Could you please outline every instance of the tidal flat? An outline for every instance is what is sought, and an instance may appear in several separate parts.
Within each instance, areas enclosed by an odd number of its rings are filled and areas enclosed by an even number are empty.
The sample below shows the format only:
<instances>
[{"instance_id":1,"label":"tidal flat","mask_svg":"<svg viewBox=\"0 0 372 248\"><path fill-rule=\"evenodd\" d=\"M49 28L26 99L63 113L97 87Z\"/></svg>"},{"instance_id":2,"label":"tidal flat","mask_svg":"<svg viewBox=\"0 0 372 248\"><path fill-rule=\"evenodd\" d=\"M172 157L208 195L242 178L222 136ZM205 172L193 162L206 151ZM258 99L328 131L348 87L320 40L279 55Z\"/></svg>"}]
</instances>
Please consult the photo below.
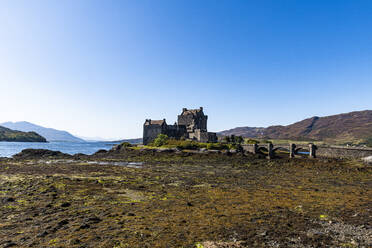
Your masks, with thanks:
<instances>
[{"instance_id":1,"label":"tidal flat","mask_svg":"<svg viewBox=\"0 0 372 248\"><path fill-rule=\"evenodd\" d=\"M66 156L59 154L48 157L27 156L14 159L4 159L0 161L0 247L202 247L206 248L223 247L372 247L372 241L372 167L357 160L337 159L280 158L269 160L259 155L245 154L194 154L186 152L162 152L125 149L119 151L99 152L91 156Z\"/></svg>"}]
</instances>

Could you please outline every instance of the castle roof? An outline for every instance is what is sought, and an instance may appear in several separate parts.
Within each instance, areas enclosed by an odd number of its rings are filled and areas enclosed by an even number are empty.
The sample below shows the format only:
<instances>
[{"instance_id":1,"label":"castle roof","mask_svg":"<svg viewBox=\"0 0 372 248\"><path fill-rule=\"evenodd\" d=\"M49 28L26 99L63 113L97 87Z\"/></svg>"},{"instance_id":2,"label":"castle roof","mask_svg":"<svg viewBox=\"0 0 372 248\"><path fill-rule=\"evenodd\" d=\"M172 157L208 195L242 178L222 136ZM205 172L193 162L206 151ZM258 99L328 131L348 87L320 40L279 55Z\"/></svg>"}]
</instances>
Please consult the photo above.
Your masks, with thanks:
<instances>
[{"instance_id":1,"label":"castle roof","mask_svg":"<svg viewBox=\"0 0 372 248\"><path fill-rule=\"evenodd\" d=\"M145 125L160 125L160 126L164 124L166 124L166 120L165 119L161 120L153 120L149 119L151 120L146 120Z\"/></svg>"},{"instance_id":2,"label":"castle roof","mask_svg":"<svg viewBox=\"0 0 372 248\"><path fill-rule=\"evenodd\" d=\"M184 108L182 114L180 115L187 115L191 114L193 115L197 115L197 113L202 112L203 112L203 108L201 107L198 109L190 109Z\"/></svg>"}]
</instances>

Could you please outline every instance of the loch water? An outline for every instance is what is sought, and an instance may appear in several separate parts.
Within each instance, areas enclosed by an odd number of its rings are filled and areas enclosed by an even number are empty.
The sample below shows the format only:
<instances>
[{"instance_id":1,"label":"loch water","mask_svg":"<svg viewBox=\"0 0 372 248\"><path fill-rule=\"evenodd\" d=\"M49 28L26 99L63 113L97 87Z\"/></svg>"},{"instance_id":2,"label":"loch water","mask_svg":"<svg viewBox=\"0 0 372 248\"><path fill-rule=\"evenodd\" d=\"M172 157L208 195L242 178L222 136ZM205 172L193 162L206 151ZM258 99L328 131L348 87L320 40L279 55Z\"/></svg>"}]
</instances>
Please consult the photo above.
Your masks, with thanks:
<instances>
[{"instance_id":1,"label":"loch water","mask_svg":"<svg viewBox=\"0 0 372 248\"><path fill-rule=\"evenodd\" d=\"M34 149L46 149L56 151L61 151L61 152L73 155L79 153L90 155L102 149L108 150L118 143L112 142L50 142L46 143L32 142L0 142L0 157L10 157L22 151L22 150L31 148Z\"/></svg>"}]
</instances>

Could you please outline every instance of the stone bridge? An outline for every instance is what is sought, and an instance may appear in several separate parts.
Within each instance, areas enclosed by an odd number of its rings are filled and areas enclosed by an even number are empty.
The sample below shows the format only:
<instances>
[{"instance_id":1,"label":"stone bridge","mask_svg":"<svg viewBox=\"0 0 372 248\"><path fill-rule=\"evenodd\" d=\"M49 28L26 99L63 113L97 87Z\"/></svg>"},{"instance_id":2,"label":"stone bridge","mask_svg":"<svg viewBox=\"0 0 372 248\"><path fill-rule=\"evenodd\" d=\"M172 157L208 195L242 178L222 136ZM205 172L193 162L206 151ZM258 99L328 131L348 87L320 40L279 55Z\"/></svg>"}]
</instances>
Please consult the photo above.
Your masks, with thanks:
<instances>
[{"instance_id":1,"label":"stone bridge","mask_svg":"<svg viewBox=\"0 0 372 248\"><path fill-rule=\"evenodd\" d=\"M246 144L242 145L243 149L248 152L255 154L260 153L267 153L267 158L271 159L275 157L275 152L280 151L284 151L289 153L289 157L292 158L298 156L307 156L311 158L322 157L347 158L356 158L356 159L365 157L372 156L372 148L347 147L343 146L317 146L311 143L309 144L293 144L295 143L287 144Z\"/></svg>"}]
</instances>

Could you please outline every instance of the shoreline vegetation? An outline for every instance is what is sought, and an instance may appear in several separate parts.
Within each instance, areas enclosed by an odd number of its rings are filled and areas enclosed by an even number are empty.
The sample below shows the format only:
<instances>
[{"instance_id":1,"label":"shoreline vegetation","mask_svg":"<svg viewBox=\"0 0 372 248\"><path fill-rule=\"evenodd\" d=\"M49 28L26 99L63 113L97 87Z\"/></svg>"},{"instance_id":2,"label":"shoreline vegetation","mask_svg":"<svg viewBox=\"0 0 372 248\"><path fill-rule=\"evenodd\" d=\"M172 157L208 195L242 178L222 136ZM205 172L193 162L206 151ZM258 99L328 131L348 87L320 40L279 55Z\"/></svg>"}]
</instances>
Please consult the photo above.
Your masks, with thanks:
<instances>
[{"instance_id":1,"label":"shoreline vegetation","mask_svg":"<svg viewBox=\"0 0 372 248\"><path fill-rule=\"evenodd\" d=\"M77 154L70 155L55 151L27 149L11 158L0 160L0 247L189 247L195 248L252 247L368 247L372 245L371 216L371 166L358 160L322 158L318 159L299 158L289 159L285 153L280 159L268 160L261 154L221 152L196 153L187 148L194 143L166 139L165 143L155 149L123 143L108 151L102 150L92 155ZM182 150L163 146L185 146ZM220 144L227 146L234 144Z\"/></svg>"}]
</instances>

